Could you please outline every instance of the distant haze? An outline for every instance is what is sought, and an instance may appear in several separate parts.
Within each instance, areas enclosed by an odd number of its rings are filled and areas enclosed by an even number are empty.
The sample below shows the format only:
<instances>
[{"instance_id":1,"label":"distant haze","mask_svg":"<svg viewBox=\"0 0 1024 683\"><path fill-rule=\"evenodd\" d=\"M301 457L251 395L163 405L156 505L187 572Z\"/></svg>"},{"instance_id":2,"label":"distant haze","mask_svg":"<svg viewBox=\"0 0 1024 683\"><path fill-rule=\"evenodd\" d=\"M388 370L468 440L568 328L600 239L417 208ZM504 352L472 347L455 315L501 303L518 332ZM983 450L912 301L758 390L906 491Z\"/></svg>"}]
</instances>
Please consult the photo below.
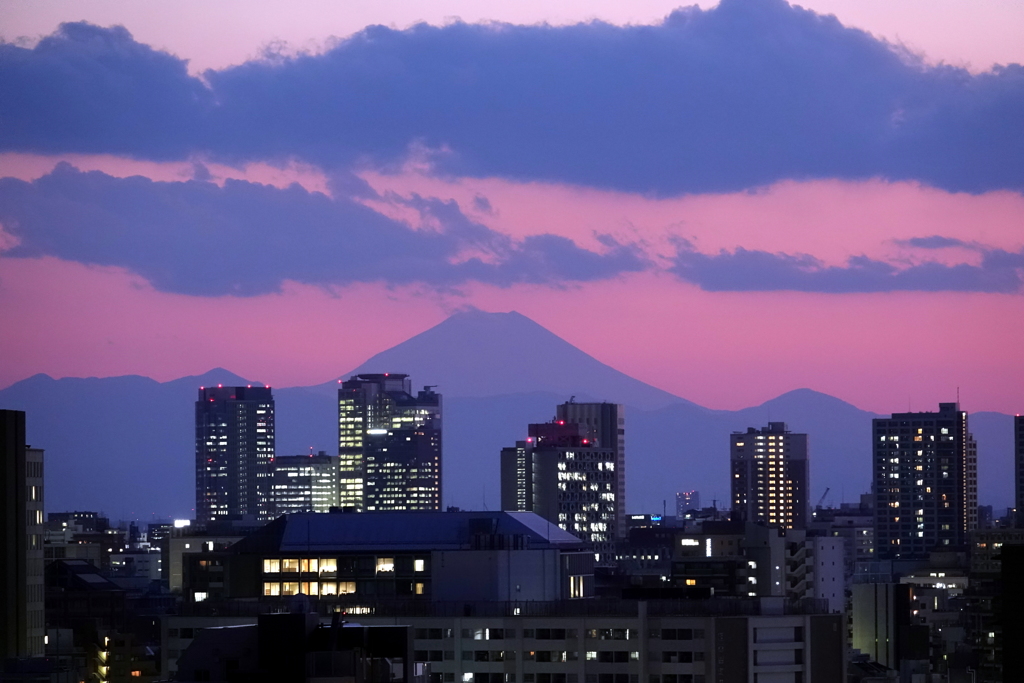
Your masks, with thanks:
<instances>
[{"instance_id":1,"label":"distant haze","mask_svg":"<svg viewBox=\"0 0 1024 683\"><path fill-rule=\"evenodd\" d=\"M525 437L527 423L552 420L556 404L575 396L579 400L605 400L626 404L627 507L630 512L672 510L675 491L699 489L704 503L728 504L728 432L779 420L810 435L811 503L827 492L826 505L855 500L870 487L870 413L834 397L806 389L789 392L763 404L737 411L714 411L637 381L599 362L518 313L497 314L472 311L457 314L433 328L379 354L341 377L358 372L398 372L410 374L414 385L436 384L444 397L444 504L474 509L499 507L498 455L501 448ZM163 383L139 376L55 380L40 374L0 391L0 407L26 410L30 444L46 449L46 503L48 510L95 509L117 518L190 517L194 499L194 403L199 385L256 383L218 368L206 374ZM278 455L308 453L310 448L336 453L335 382L311 387L275 388ZM971 414L971 427L979 442L979 500L1003 508L1012 504L1012 417L996 413Z\"/></svg>"}]
</instances>

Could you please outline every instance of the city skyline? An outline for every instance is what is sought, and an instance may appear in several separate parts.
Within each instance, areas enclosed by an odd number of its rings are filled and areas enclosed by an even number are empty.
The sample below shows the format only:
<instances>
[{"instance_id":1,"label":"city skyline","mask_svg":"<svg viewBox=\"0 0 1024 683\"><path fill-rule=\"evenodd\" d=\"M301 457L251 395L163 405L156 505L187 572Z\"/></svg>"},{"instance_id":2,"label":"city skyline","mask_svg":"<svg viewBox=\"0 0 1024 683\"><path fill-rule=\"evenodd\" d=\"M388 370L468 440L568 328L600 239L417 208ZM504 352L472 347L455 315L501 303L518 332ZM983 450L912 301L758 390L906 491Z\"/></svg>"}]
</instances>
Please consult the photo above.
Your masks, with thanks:
<instances>
[{"instance_id":1,"label":"city skyline","mask_svg":"<svg viewBox=\"0 0 1024 683\"><path fill-rule=\"evenodd\" d=\"M359 683L650 683L1024 680L1024 453L1024 4L1019 0L569 0L299 0L0 0L0 548L0 680L123 683L355 680Z\"/></svg>"},{"instance_id":2,"label":"city skyline","mask_svg":"<svg viewBox=\"0 0 1024 683\"><path fill-rule=\"evenodd\" d=\"M552 406L575 395L579 401L616 399L628 406L635 429L632 441L626 513L654 512L663 500L673 501L681 483L703 490L702 508L729 500L729 433L782 418L818 442L808 500L834 505L854 500L871 487L871 443L855 436L869 430L878 413L865 412L827 395L804 390L780 396L765 404L733 412L711 411L646 385L597 362L521 315L463 313L417 338L381 354L354 371L356 375L404 368L415 378L428 378L444 394L451 427L446 438L443 506L454 505L473 510L498 506L499 470L497 459L475 457L480 453L495 453L522 437L523 425L552 419ZM113 517L148 519L156 515L191 516L195 468L179 457L183 449L191 449L192 402L198 385L264 385L261 381L218 371L200 378L187 378L163 384L137 378L74 380L35 379L0 393L4 405L29 411L32 440L46 447L64 475L51 481L51 500L60 507L107 510ZM338 385L334 380L321 386L275 390L277 453L286 455L321 450L338 453ZM1000 508L1014 505L1012 416L971 411L979 443L979 502ZM152 406L160 421L139 420L127 434L116 413L94 415L94 407L126 402ZM162 482L161 487L139 488L139 477ZM112 506L108 491L119 492ZM914 403L910 409L930 408Z\"/></svg>"}]
</instances>

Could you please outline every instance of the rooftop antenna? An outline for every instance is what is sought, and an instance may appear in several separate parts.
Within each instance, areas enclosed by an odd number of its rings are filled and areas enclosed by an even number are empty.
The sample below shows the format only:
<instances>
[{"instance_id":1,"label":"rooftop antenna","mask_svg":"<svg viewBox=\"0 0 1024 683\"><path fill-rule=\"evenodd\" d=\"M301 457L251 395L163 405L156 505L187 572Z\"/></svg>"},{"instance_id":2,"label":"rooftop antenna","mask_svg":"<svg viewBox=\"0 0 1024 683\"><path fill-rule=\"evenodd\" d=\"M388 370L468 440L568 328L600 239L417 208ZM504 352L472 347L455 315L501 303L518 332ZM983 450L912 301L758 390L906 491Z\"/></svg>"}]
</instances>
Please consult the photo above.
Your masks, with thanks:
<instances>
[{"instance_id":1,"label":"rooftop antenna","mask_svg":"<svg viewBox=\"0 0 1024 683\"><path fill-rule=\"evenodd\" d=\"M575 403L575 395L572 395L569 400L568 403L572 404Z\"/></svg>"}]
</instances>

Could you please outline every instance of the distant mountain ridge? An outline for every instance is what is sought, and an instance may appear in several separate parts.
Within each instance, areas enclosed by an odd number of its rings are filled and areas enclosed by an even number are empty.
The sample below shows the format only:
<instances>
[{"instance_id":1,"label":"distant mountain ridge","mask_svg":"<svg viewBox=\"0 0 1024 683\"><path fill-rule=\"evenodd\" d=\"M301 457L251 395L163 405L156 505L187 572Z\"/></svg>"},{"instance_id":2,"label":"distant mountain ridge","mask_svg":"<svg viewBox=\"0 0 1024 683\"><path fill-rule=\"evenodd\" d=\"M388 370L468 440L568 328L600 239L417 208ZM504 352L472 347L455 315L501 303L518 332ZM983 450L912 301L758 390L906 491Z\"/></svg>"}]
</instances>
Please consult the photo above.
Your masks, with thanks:
<instances>
[{"instance_id":1,"label":"distant mountain ridge","mask_svg":"<svg viewBox=\"0 0 1024 683\"><path fill-rule=\"evenodd\" d=\"M414 385L437 384L444 397L444 504L470 509L499 508L499 449L525 437L527 424L552 419L556 405L575 395L577 400L608 400L626 405L627 507L630 512L672 510L677 490L699 489L704 503L728 504L728 433L783 420L795 431L809 433L812 504L829 488L826 502L852 501L870 487L870 413L832 396L807 389L792 390L758 406L736 411L710 410L628 376L592 358L521 314L472 311L454 315L435 327L374 356L341 378L360 372L401 372L410 374ZM46 450L46 509L95 509L117 518L185 517L191 514L194 498L194 404L199 386L259 384L220 367L203 374L161 383L143 376L54 379L41 373L0 390L0 407L26 410L29 442ZM277 453L336 452L336 380L311 387L275 388ZM971 428L979 442L979 491L982 502L1004 507L1012 504L1012 417L996 413L971 414Z\"/></svg>"}]
</instances>

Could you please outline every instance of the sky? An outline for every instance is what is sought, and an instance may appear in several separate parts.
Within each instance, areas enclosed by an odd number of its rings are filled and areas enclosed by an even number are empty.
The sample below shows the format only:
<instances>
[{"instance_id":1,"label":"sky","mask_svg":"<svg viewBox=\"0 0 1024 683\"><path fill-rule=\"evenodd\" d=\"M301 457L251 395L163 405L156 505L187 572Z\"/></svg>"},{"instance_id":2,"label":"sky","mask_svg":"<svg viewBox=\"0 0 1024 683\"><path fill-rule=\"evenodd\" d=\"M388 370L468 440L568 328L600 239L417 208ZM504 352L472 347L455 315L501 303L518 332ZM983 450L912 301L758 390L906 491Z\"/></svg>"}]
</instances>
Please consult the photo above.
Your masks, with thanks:
<instances>
[{"instance_id":1,"label":"sky","mask_svg":"<svg viewBox=\"0 0 1024 683\"><path fill-rule=\"evenodd\" d=\"M467 307L523 313L601 361L655 386L712 408L737 409L807 386L873 411L926 410L959 394L966 410L1024 411L1024 295L1024 5L1018 2L826 0L791 6L782 0L726 0L679 8L667 2L425 2L323 3L36 1L0 2L0 269L0 387L41 372L57 377L141 374L165 381L218 366L283 387L323 382Z\"/></svg>"}]
</instances>

